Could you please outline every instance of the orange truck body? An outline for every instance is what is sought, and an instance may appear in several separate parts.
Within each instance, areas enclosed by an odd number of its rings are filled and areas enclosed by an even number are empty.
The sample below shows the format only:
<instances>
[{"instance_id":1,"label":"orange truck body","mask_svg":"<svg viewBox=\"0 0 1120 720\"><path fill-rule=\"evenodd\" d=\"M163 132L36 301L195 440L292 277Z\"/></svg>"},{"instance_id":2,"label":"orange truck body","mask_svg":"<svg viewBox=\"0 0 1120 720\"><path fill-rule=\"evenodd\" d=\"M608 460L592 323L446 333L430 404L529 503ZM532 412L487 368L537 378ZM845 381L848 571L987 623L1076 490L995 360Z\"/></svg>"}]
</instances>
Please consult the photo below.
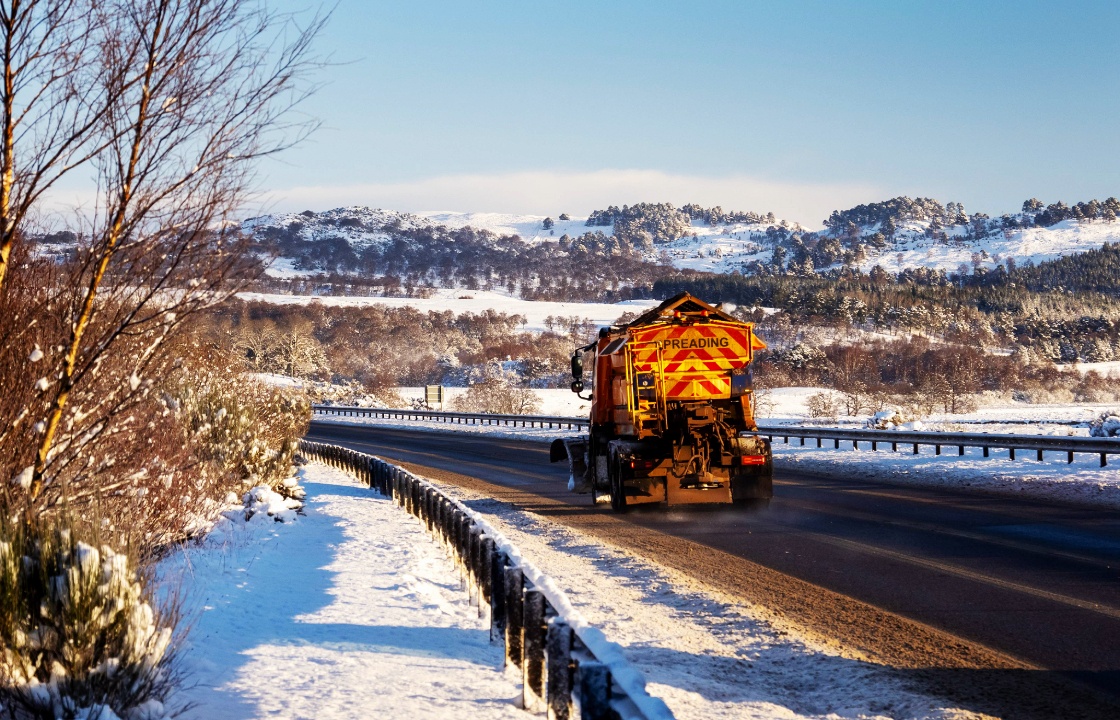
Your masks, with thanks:
<instances>
[{"instance_id":1,"label":"orange truck body","mask_svg":"<svg viewBox=\"0 0 1120 720\"><path fill-rule=\"evenodd\" d=\"M570 489L611 498L612 507L620 511L634 504L653 503L673 504L718 503L766 504L772 493L772 463L769 442L757 434L753 410L753 387L751 367L755 352L766 346L754 333L752 325L683 292L627 324L601 330L597 341L583 350L594 353L589 435L555 441L551 460L569 459L572 469ZM582 362L573 357L574 391L582 392Z\"/></svg>"}]
</instances>

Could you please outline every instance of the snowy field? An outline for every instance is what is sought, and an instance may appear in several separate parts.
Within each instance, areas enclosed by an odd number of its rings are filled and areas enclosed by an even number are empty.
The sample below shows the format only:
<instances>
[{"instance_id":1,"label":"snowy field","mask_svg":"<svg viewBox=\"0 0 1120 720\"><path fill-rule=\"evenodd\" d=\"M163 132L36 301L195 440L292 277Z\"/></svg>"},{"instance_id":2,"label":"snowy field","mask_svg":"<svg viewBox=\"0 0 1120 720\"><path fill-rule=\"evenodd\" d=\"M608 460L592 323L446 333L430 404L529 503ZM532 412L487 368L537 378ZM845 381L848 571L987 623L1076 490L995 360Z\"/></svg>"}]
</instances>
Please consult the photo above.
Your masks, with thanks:
<instances>
[{"instance_id":1,"label":"snowy field","mask_svg":"<svg viewBox=\"0 0 1120 720\"><path fill-rule=\"evenodd\" d=\"M289 525L258 514L255 521L223 520L201 547L189 547L160 565L160 574L169 581L179 577L193 625L184 654L184 665L195 685L181 698L197 706L184 717L206 720L260 718L350 719L355 717L515 719L527 717L518 707L520 685L502 672L502 648L490 644L488 627L461 589L455 567L415 519L341 473L319 464L301 470L301 482L308 493L305 514Z\"/></svg>"},{"instance_id":2,"label":"snowy field","mask_svg":"<svg viewBox=\"0 0 1120 720\"><path fill-rule=\"evenodd\" d=\"M516 701L520 694L517 678L501 671L501 647L489 644L487 626L467 600L450 560L413 517L333 468L311 464L300 473L308 495L305 514L293 522L222 521L203 545L187 549L161 564L161 575L179 580L195 622L184 652L184 666L197 684L180 698L195 704L188 718L452 718L526 718ZM626 657L646 675L650 692L665 699L680 720L708 718L966 718L972 715L906 689L902 678L775 618L760 608L745 606L681 574L644 562L617 548L525 512L448 487L521 548L522 554L553 578L579 612L625 649Z\"/></svg>"},{"instance_id":3,"label":"snowy field","mask_svg":"<svg viewBox=\"0 0 1120 720\"><path fill-rule=\"evenodd\" d=\"M425 312L484 313L491 310L512 315L517 314L527 318L523 330L541 332L547 329L545 318L552 317L586 319L598 326L610 325L621 315L628 312L641 312L657 305L657 300L634 300L617 303L576 303L521 300L499 292L438 289L429 298L338 296L303 296L245 292L237 294L242 300L274 303L283 305L321 303L326 306L345 307L358 307L374 305L397 308L410 307Z\"/></svg>"}]
</instances>

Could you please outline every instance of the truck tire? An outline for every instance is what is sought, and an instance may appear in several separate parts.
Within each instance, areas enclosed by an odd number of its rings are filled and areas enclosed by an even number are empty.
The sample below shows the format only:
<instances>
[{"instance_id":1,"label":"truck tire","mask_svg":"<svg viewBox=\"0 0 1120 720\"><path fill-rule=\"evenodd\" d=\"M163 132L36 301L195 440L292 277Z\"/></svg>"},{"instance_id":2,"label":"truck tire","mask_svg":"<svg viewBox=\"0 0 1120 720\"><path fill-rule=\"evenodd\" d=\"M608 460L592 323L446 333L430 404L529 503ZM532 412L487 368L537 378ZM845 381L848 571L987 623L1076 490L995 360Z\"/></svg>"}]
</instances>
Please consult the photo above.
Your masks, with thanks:
<instances>
[{"instance_id":1,"label":"truck tire","mask_svg":"<svg viewBox=\"0 0 1120 720\"><path fill-rule=\"evenodd\" d=\"M608 467L608 474L610 479L611 489L611 509L617 513L624 513L627 509L625 490L622 479L621 464L616 454L612 453Z\"/></svg>"}]
</instances>

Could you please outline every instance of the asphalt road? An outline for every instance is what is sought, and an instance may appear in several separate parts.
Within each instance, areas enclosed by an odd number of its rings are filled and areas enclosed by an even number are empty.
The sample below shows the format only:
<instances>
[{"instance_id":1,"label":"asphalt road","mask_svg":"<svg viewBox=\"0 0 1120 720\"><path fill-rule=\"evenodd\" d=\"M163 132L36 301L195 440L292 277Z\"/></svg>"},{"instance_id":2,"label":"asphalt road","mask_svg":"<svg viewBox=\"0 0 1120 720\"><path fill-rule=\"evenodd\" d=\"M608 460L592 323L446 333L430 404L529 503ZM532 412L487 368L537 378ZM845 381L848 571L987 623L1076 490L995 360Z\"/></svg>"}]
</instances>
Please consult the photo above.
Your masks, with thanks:
<instances>
[{"instance_id":1,"label":"asphalt road","mask_svg":"<svg viewBox=\"0 0 1120 720\"><path fill-rule=\"evenodd\" d=\"M960 684L1005 686L993 708L1008 717L1045 717L1052 711L1036 704L1031 712L1015 713L1018 684L1061 683L1060 717L1120 717L1120 513L1031 499L927 488L849 477L826 477L777 471L774 499L767 511L748 513L733 508L643 509L613 518L608 506L591 507L589 497L566 492L567 467L548 462L548 446L539 442L503 440L464 434L438 434L314 422L307 438L339 444L455 477L477 479L497 491L509 489L508 500L611 536L623 545L634 534L633 546L708 581L733 572L740 563L743 579L721 583L752 601L799 607L792 615L827 633L830 627L876 657L895 665L945 670L939 681L953 694ZM714 551L710 562L680 562L680 542ZM948 649L959 638L966 649Z\"/></svg>"}]
</instances>

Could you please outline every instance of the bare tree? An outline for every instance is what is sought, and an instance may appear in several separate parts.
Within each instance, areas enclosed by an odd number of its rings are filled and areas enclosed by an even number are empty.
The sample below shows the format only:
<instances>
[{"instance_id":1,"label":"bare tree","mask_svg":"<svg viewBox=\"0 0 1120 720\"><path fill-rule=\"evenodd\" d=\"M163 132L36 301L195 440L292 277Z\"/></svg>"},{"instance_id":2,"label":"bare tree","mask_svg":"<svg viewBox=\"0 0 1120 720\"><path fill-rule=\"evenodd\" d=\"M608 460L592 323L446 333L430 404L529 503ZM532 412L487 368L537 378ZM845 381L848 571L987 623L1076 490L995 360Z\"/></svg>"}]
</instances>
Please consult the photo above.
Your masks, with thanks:
<instances>
[{"instance_id":1,"label":"bare tree","mask_svg":"<svg viewBox=\"0 0 1120 720\"><path fill-rule=\"evenodd\" d=\"M288 17L239 0L118 0L96 4L92 22L98 30L99 85L88 90L110 99L92 143L101 148L92 161L97 169L98 195L95 211L82 218L78 253L47 306L58 315L62 341L43 347L44 372L37 384L39 408L24 421L36 439L33 464L17 476L33 506L49 506L67 497L69 482L88 484L107 460L91 453L100 441L135 422L135 408L149 400L155 376L173 362L160 348L188 316L225 299L237 287L244 248L233 223L251 188L256 161L299 140L311 127L290 113L308 90L309 46L323 23L319 17L300 28Z\"/></svg>"},{"instance_id":2,"label":"bare tree","mask_svg":"<svg viewBox=\"0 0 1120 720\"><path fill-rule=\"evenodd\" d=\"M91 0L3 0L0 4L0 190L0 290L7 278L13 248L36 204L64 175L88 163L104 146L104 117L121 85L95 81L96 74L104 68L99 58L101 30Z\"/></svg>"}]
</instances>

